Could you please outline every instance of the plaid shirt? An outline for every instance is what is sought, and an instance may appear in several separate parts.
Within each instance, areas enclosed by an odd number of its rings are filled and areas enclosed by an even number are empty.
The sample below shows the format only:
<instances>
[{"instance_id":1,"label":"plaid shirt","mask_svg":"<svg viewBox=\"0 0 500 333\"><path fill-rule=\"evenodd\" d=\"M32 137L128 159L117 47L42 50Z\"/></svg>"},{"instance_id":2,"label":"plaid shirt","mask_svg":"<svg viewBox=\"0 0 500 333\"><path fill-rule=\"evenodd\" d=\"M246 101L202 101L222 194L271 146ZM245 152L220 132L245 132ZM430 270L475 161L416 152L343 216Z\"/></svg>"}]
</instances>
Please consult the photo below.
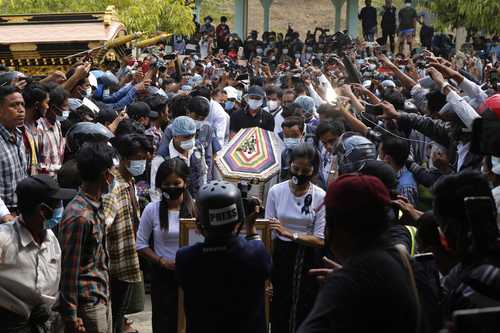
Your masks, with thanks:
<instances>
[{"instance_id":1,"label":"plaid shirt","mask_svg":"<svg viewBox=\"0 0 500 333\"><path fill-rule=\"evenodd\" d=\"M61 314L65 320L76 320L79 307L86 304L108 304L109 298L109 257L107 249L105 221L102 202L94 202L83 193L79 192L66 208L59 229L59 238L62 249L61 301Z\"/></svg>"},{"instance_id":2,"label":"plaid shirt","mask_svg":"<svg viewBox=\"0 0 500 333\"><path fill-rule=\"evenodd\" d=\"M27 177L27 160L22 135L20 130L16 129L14 133L7 130L4 126L0 124L0 197L9 209L13 209L17 208L17 197L15 190L18 182Z\"/></svg>"},{"instance_id":3,"label":"plaid shirt","mask_svg":"<svg viewBox=\"0 0 500 333\"><path fill-rule=\"evenodd\" d=\"M60 121L56 121L53 125L45 118L39 118L37 125L37 141L39 158L38 163L38 173L48 174L54 176L61 167L63 161L65 140L62 134Z\"/></svg>"},{"instance_id":4,"label":"plaid shirt","mask_svg":"<svg viewBox=\"0 0 500 333\"><path fill-rule=\"evenodd\" d=\"M104 209L107 219L112 218L113 222L108 229L108 246L110 257L110 275L114 278L127 282L141 282L141 275L138 255L136 249L136 241L135 236L134 223L138 223L140 216L134 182L133 178L129 181L125 180L118 171L113 171L116 183L112 195L107 197L104 201Z\"/></svg>"}]
</instances>

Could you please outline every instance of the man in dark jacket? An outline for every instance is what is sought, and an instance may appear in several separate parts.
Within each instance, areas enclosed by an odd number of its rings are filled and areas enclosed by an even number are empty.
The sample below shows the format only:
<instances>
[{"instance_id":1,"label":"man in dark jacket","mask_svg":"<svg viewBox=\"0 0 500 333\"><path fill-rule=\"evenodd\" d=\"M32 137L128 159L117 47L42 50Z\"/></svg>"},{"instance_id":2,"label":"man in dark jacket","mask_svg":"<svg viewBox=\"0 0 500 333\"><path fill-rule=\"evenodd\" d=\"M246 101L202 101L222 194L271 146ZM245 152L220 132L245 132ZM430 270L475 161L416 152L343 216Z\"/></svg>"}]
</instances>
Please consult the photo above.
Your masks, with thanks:
<instances>
[{"instance_id":1,"label":"man in dark jacket","mask_svg":"<svg viewBox=\"0 0 500 333\"><path fill-rule=\"evenodd\" d=\"M325 200L326 212L325 243L335 255L340 264L329 262L336 267L333 272L327 279L316 300L315 306L298 331L299 333L334 332L361 332L372 331L395 332L416 332L421 323L419 306L413 273L406 253L393 247L385 236L390 225L387 209L391 201L388 190L378 178L371 176L347 174L340 177L330 186Z\"/></svg>"},{"instance_id":2,"label":"man in dark jacket","mask_svg":"<svg viewBox=\"0 0 500 333\"><path fill-rule=\"evenodd\" d=\"M395 44L396 22L396 7L392 5L392 0L385 0L385 4L382 8L381 16L382 16L381 26L382 30L382 41L381 45L385 46L387 42L388 38L390 42L390 49L393 54L395 51Z\"/></svg>"},{"instance_id":3,"label":"man in dark jacket","mask_svg":"<svg viewBox=\"0 0 500 333\"><path fill-rule=\"evenodd\" d=\"M374 41L374 37L376 33L377 27L377 13L375 8L371 6L372 0L365 0L366 7L362 8L358 16L358 17L362 22L363 34L365 41L372 42Z\"/></svg>"}]
</instances>

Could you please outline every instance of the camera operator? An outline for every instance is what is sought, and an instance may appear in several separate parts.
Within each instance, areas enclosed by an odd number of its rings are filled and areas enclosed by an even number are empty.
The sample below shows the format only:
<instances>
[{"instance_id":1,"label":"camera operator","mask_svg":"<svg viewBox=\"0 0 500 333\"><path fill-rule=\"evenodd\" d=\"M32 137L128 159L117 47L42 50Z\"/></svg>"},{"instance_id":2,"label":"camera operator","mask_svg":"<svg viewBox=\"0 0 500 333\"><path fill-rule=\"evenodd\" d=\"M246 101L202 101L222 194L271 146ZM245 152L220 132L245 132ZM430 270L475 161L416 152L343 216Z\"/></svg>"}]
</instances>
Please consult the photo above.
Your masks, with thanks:
<instances>
[{"instance_id":1,"label":"camera operator","mask_svg":"<svg viewBox=\"0 0 500 333\"><path fill-rule=\"evenodd\" d=\"M481 174L473 172L465 172L456 175L448 176L439 181L435 187L434 212L440 228L445 237L449 253L457 259L458 263L442 281L446 295L444 303L445 315L449 317L453 311L461 309L500 306L499 288L500 284L500 254L498 246L498 227L496 223L496 209L488 182Z\"/></svg>"},{"instance_id":2,"label":"camera operator","mask_svg":"<svg viewBox=\"0 0 500 333\"><path fill-rule=\"evenodd\" d=\"M254 225L256 213L250 214L246 220L241 192L233 184L222 181L213 181L202 187L197 198L197 225L200 232L205 237L205 241L179 250L176 257L176 271L178 280L184 292L184 304L186 315L187 333L194 333L198 332L209 333L213 332L264 333L266 329L264 311L264 297L265 281L271 276L271 259L257 233ZM238 236L238 231L244 223L247 233L246 240Z\"/></svg>"}]
</instances>

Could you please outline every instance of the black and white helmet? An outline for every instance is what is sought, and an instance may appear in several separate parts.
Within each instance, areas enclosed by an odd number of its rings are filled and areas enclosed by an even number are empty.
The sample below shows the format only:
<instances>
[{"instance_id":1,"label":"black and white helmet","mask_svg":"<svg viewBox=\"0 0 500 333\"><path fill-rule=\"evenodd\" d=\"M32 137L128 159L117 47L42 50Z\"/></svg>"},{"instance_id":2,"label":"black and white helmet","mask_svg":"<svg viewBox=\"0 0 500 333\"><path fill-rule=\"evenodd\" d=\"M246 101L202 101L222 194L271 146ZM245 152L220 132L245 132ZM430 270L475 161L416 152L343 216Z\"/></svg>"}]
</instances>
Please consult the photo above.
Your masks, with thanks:
<instances>
[{"instance_id":1,"label":"black and white helmet","mask_svg":"<svg viewBox=\"0 0 500 333\"><path fill-rule=\"evenodd\" d=\"M375 144L365 137L352 132L346 132L339 138L336 151L338 158L339 173L342 174L350 173L359 171L365 161L370 160L375 160L377 157L377 150Z\"/></svg>"},{"instance_id":2,"label":"black and white helmet","mask_svg":"<svg viewBox=\"0 0 500 333\"><path fill-rule=\"evenodd\" d=\"M224 181L212 181L201 187L196 201L197 211L198 212L197 219L199 225L204 229L218 231L230 231L238 224L244 222L245 214L240 190L234 184Z\"/></svg>"}]
</instances>

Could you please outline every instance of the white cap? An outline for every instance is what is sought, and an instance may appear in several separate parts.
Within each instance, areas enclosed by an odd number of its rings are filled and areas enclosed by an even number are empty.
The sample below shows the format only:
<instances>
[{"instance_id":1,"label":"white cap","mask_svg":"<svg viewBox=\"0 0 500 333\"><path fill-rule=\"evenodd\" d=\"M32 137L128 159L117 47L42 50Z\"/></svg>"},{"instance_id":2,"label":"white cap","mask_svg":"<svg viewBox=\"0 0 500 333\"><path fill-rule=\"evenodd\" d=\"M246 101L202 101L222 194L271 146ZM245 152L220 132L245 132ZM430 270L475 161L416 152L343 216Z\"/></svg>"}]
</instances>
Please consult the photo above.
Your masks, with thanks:
<instances>
[{"instance_id":1,"label":"white cap","mask_svg":"<svg viewBox=\"0 0 500 333\"><path fill-rule=\"evenodd\" d=\"M224 88L225 93L226 92L228 100L229 99L234 98L232 99L240 100L241 96L240 97L240 92L235 88L231 86L228 86Z\"/></svg>"},{"instance_id":2,"label":"white cap","mask_svg":"<svg viewBox=\"0 0 500 333\"><path fill-rule=\"evenodd\" d=\"M396 83L395 85L394 81L390 80L383 80L385 81L381 81L383 82L381 83L384 88L396 88Z\"/></svg>"}]
</instances>

